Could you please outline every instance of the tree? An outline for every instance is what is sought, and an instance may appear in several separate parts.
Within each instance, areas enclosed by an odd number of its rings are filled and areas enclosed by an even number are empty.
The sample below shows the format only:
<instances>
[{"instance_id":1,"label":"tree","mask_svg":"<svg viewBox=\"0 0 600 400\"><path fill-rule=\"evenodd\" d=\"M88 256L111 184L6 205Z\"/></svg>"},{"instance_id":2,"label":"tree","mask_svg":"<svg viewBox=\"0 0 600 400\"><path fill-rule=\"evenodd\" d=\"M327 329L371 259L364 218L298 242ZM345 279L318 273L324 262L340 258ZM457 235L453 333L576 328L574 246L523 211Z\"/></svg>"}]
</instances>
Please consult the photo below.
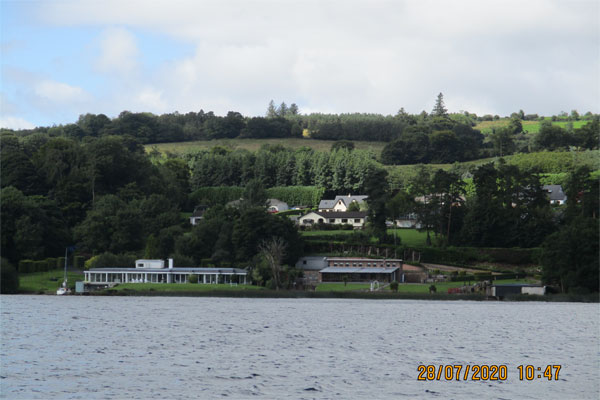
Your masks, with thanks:
<instances>
[{"instance_id":1,"label":"tree","mask_svg":"<svg viewBox=\"0 0 600 400\"><path fill-rule=\"evenodd\" d=\"M501 157L505 155L510 155L516 150L516 146L514 141L513 132L507 128L501 127L493 131L491 135L491 140L493 144L496 154Z\"/></svg>"},{"instance_id":2,"label":"tree","mask_svg":"<svg viewBox=\"0 0 600 400\"><path fill-rule=\"evenodd\" d=\"M268 118L274 118L278 116L277 113L277 111L273 100L271 100L268 105L266 116Z\"/></svg>"},{"instance_id":3,"label":"tree","mask_svg":"<svg viewBox=\"0 0 600 400\"><path fill-rule=\"evenodd\" d=\"M299 110L298 106L294 103L292 103L289 108L289 114L292 115L297 115L299 114Z\"/></svg>"},{"instance_id":4,"label":"tree","mask_svg":"<svg viewBox=\"0 0 600 400\"><path fill-rule=\"evenodd\" d=\"M280 117L284 117L288 115L289 111L289 110L285 102L282 102L278 108L277 111L277 115Z\"/></svg>"},{"instance_id":5,"label":"tree","mask_svg":"<svg viewBox=\"0 0 600 400\"><path fill-rule=\"evenodd\" d=\"M279 237L272 237L272 239L264 240L260 243L259 248L260 253L265 259L270 267L273 281L277 291L281 286L281 276L282 268L281 264L285 255L285 251L287 246L283 238Z\"/></svg>"},{"instance_id":6,"label":"tree","mask_svg":"<svg viewBox=\"0 0 600 400\"><path fill-rule=\"evenodd\" d=\"M0 294L13 294L18 292L19 284L19 280L18 273L16 269L6 258L2 257L0 260Z\"/></svg>"},{"instance_id":7,"label":"tree","mask_svg":"<svg viewBox=\"0 0 600 400\"><path fill-rule=\"evenodd\" d=\"M331 147L331 151L335 151L339 149L346 149L350 151L354 150L355 146L355 144L351 141L344 140L340 140L335 142L334 142Z\"/></svg>"},{"instance_id":8,"label":"tree","mask_svg":"<svg viewBox=\"0 0 600 400\"><path fill-rule=\"evenodd\" d=\"M563 292L577 292L584 291L599 292L599 239L598 220L594 218L577 217L561 229L548 237L542 247L540 262L542 266L542 279L547 284L558 284Z\"/></svg>"},{"instance_id":9,"label":"tree","mask_svg":"<svg viewBox=\"0 0 600 400\"><path fill-rule=\"evenodd\" d=\"M368 207L368 217L371 233L381 242L385 242L387 236L386 227L386 203L388 202L389 194L386 185L381 183L386 181L387 175L387 170L377 168L370 171L367 175L365 182L365 194L368 195L367 201Z\"/></svg>"},{"instance_id":10,"label":"tree","mask_svg":"<svg viewBox=\"0 0 600 400\"><path fill-rule=\"evenodd\" d=\"M246 204L251 207L266 207L267 203L268 196L264 186L260 179L251 179L246 186L243 193L243 199Z\"/></svg>"},{"instance_id":11,"label":"tree","mask_svg":"<svg viewBox=\"0 0 600 400\"><path fill-rule=\"evenodd\" d=\"M443 98L443 94L440 92L437 97L436 102L431 114L434 116L441 117L447 117L448 115L447 110L445 107Z\"/></svg>"}]
</instances>

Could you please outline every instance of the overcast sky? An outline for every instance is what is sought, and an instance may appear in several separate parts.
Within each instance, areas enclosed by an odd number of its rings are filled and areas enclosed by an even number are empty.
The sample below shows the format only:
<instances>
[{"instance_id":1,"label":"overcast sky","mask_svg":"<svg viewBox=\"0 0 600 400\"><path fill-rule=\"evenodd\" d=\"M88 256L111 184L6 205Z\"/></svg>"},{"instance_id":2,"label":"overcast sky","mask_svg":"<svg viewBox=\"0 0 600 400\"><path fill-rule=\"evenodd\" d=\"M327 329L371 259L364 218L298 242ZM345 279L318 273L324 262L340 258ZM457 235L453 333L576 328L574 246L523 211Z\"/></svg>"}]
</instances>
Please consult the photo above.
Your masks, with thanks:
<instances>
[{"instance_id":1,"label":"overcast sky","mask_svg":"<svg viewBox=\"0 0 600 400\"><path fill-rule=\"evenodd\" d=\"M163 113L207 110L222 115L233 109L249 116L264 115L269 101L297 103L301 112L362 112L395 114L401 106L411 113L430 112L438 92L443 92L448 110L507 115L522 108L527 113L550 115L572 110L598 112L600 107L600 1L444 1L261 1L111 0L1 1L1 55L0 126L16 129L75 122L79 115L87 112L115 117L122 111Z\"/></svg>"}]
</instances>

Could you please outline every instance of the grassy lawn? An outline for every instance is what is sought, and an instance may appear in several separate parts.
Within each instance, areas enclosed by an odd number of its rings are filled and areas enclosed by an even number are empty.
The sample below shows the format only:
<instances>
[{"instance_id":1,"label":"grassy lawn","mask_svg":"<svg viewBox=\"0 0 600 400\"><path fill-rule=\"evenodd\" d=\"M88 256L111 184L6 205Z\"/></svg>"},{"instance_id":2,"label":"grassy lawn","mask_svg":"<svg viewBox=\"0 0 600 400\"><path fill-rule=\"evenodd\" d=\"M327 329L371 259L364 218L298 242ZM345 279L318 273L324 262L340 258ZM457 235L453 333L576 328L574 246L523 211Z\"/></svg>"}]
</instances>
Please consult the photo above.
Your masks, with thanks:
<instances>
[{"instance_id":1,"label":"grassy lawn","mask_svg":"<svg viewBox=\"0 0 600 400\"><path fill-rule=\"evenodd\" d=\"M396 234L398 238L400 238L402 244L409 246L425 246L426 240L426 232L420 232L415 229L408 229L396 228ZM302 231L300 232L303 237L309 238L319 236L347 235L351 235L355 231L351 230L333 230L329 231ZM390 236L394 234L394 229L388 229L387 232Z\"/></svg>"},{"instance_id":2,"label":"grassy lawn","mask_svg":"<svg viewBox=\"0 0 600 400\"><path fill-rule=\"evenodd\" d=\"M318 151L330 151L332 145L335 141L309 139L303 138L288 138L284 139L221 139L206 141L199 141L168 143L149 144L145 146L147 153L155 147L162 153L169 152L178 154L193 153L202 150L210 149L216 146L220 146L232 149L245 149L251 151L257 151L262 146L266 144L273 145L280 145L291 148L296 149L303 147L308 147ZM378 156L386 144L385 142L354 141L355 148L360 149L372 149Z\"/></svg>"},{"instance_id":3,"label":"grassy lawn","mask_svg":"<svg viewBox=\"0 0 600 400\"><path fill-rule=\"evenodd\" d=\"M425 246L426 242L427 232L420 232L415 229L400 229L395 229L397 237L401 238L401 244L408 246ZM388 229L387 231L388 235L393 236L394 234L394 229ZM431 234L433 241L433 233L432 236Z\"/></svg>"},{"instance_id":4,"label":"grassy lawn","mask_svg":"<svg viewBox=\"0 0 600 400\"><path fill-rule=\"evenodd\" d=\"M24 274L19 275L20 284L19 291L29 293L55 293L62 283L64 275L64 270L53 270L53 271ZM79 273L68 271L67 275L68 279L68 286L74 291L76 281L83 281L85 276L81 273Z\"/></svg>"},{"instance_id":5,"label":"grassy lawn","mask_svg":"<svg viewBox=\"0 0 600 400\"><path fill-rule=\"evenodd\" d=\"M127 290L132 291L145 291L190 292L203 292L217 290L261 290L265 288L251 285L240 285L234 286L227 284L189 284L191 283L183 284L173 283L169 284L155 283L127 283L123 284L120 284L112 288L117 291L123 291Z\"/></svg>"},{"instance_id":6,"label":"grassy lawn","mask_svg":"<svg viewBox=\"0 0 600 400\"><path fill-rule=\"evenodd\" d=\"M408 283L406 284L400 284L398 290L399 293L428 293L431 285L430 283L422 284L416 284ZM464 284L464 282L443 282L439 283L435 283L436 288L438 293L447 293L449 288L453 288L462 287ZM499 280L492 282L495 284L524 283L533 284L540 282L530 279L509 279L505 280ZM475 281L471 281L472 285ZM386 289L389 290L389 287Z\"/></svg>"},{"instance_id":7,"label":"grassy lawn","mask_svg":"<svg viewBox=\"0 0 600 400\"><path fill-rule=\"evenodd\" d=\"M370 283L348 283L346 286L342 283L321 283L317 286L316 291L323 292L329 292L370 290ZM425 293L423 294L429 293L429 288L432 284L418 284L408 283L406 284L399 284L398 293ZM455 288L464 286L464 282L443 282L435 284L438 293L447 293L449 288ZM508 279L494 281L495 284L523 283L534 284L539 283L538 281L531 279ZM389 286L382 290L385 291L390 291ZM471 283L475 283L472 280Z\"/></svg>"},{"instance_id":8,"label":"grassy lawn","mask_svg":"<svg viewBox=\"0 0 600 400\"><path fill-rule=\"evenodd\" d=\"M333 291L349 291L366 290L370 289L370 283L348 283L345 287L343 283L321 283L316 287L316 291L324 292Z\"/></svg>"}]
</instances>

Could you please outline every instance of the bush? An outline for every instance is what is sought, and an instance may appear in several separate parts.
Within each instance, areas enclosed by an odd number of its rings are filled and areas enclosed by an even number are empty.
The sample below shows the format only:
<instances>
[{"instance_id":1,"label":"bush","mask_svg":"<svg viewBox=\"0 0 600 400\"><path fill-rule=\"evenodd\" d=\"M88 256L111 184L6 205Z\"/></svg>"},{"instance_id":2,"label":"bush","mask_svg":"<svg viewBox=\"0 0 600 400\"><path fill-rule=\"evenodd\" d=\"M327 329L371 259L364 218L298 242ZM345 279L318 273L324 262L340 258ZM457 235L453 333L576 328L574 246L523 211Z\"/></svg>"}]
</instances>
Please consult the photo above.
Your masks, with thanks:
<instances>
[{"instance_id":1,"label":"bush","mask_svg":"<svg viewBox=\"0 0 600 400\"><path fill-rule=\"evenodd\" d=\"M46 261L47 265L47 269L45 270L52 270L56 269L56 265L57 263L56 258L47 258Z\"/></svg>"},{"instance_id":2,"label":"bush","mask_svg":"<svg viewBox=\"0 0 600 400\"><path fill-rule=\"evenodd\" d=\"M18 266L18 271L23 274L25 274L33 272L33 261L31 260L20 260Z\"/></svg>"},{"instance_id":3,"label":"bush","mask_svg":"<svg viewBox=\"0 0 600 400\"><path fill-rule=\"evenodd\" d=\"M56 259L56 268L59 269L64 269L65 261L65 257L60 257Z\"/></svg>"},{"instance_id":4,"label":"bush","mask_svg":"<svg viewBox=\"0 0 600 400\"><path fill-rule=\"evenodd\" d=\"M0 293L5 294L13 294L18 292L19 284L19 279L17 270L14 267L7 259L1 257L0 262Z\"/></svg>"},{"instance_id":5,"label":"bush","mask_svg":"<svg viewBox=\"0 0 600 400\"><path fill-rule=\"evenodd\" d=\"M199 279L198 275L194 274L192 274L188 276L188 282L191 283L197 284L199 280Z\"/></svg>"},{"instance_id":6,"label":"bush","mask_svg":"<svg viewBox=\"0 0 600 400\"><path fill-rule=\"evenodd\" d=\"M398 290L399 284L397 281L394 281L390 283L390 289L395 292L399 291Z\"/></svg>"},{"instance_id":7,"label":"bush","mask_svg":"<svg viewBox=\"0 0 600 400\"><path fill-rule=\"evenodd\" d=\"M73 260L74 265L74 269L75 268L79 270L83 269L84 267L85 258L82 256L74 256L74 262Z\"/></svg>"},{"instance_id":8,"label":"bush","mask_svg":"<svg viewBox=\"0 0 600 400\"><path fill-rule=\"evenodd\" d=\"M437 289L435 285L430 285L429 290L430 293L436 293L437 291Z\"/></svg>"},{"instance_id":9,"label":"bush","mask_svg":"<svg viewBox=\"0 0 600 400\"><path fill-rule=\"evenodd\" d=\"M48 270L48 264L46 260L43 260L39 261L34 261L33 264L34 266L33 271L36 272L44 272Z\"/></svg>"},{"instance_id":10,"label":"bush","mask_svg":"<svg viewBox=\"0 0 600 400\"><path fill-rule=\"evenodd\" d=\"M85 263L86 268L113 268L117 267L122 268L130 268L135 266L135 261L137 257L132 254L123 254L117 255L107 252L106 252L97 256L93 257ZM62 259L64 263L64 258L62 258Z\"/></svg>"}]
</instances>

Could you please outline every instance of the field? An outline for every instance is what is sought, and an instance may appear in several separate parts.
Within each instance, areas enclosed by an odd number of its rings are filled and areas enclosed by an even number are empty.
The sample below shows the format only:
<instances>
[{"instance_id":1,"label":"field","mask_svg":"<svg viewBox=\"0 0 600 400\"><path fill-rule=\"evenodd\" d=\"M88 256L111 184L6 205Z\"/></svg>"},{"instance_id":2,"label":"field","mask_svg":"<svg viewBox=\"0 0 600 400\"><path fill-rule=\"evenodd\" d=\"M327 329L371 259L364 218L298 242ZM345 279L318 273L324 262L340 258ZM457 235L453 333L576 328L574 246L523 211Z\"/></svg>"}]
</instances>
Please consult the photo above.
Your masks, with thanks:
<instances>
[{"instance_id":1,"label":"field","mask_svg":"<svg viewBox=\"0 0 600 400\"><path fill-rule=\"evenodd\" d=\"M231 149L245 149L251 151L257 151L264 145L280 145L295 149L306 147L312 148L316 151L329 151L334 141L297 138L288 138L284 139L220 139L216 140L151 144L145 145L146 152L150 152L154 148L163 153L168 152L178 154L194 153L200 150L205 150L210 149L216 146L220 146ZM378 156L386 143L384 142L353 141L356 149L372 149Z\"/></svg>"},{"instance_id":2,"label":"field","mask_svg":"<svg viewBox=\"0 0 600 400\"><path fill-rule=\"evenodd\" d=\"M507 126L511 120L507 118L491 121L483 121L478 124L474 127L482 132L482 133L487 134L491 133L493 128L497 128ZM531 134L539 132L541 121L522 121L523 131ZM572 121L573 127L574 129L578 129L590 121ZM565 129L570 122L565 121L556 121L552 124L554 125L560 126Z\"/></svg>"},{"instance_id":3,"label":"field","mask_svg":"<svg viewBox=\"0 0 600 400\"><path fill-rule=\"evenodd\" d=\"M415 229L396 229L397 236L403 245L416 247L419 246L424 246L426 241L426 232L420 232ZM324 237L338 235L350 235L355 231L349 230L333 230L329 231L300 231L301 235L306 238L317 237ZM394 229L388 229L387 232L390 236L394 234Z\"/></svg>"},{"instance_id":4,"label":"field","mask_svg":"<svg viewBox=\"0 0 600 400\"><path fill-rule=\"evenodd\" d=\"M52 271L32 273L28 274L20 274L19 277L20 284L19 288L19 292L28 293L55 293L62 283L64 275L64 270L57 269ZM67 271L68 285L74 291L76 281L83 281L84 277L83 273Z\"/></svg>"}]
</instances>

